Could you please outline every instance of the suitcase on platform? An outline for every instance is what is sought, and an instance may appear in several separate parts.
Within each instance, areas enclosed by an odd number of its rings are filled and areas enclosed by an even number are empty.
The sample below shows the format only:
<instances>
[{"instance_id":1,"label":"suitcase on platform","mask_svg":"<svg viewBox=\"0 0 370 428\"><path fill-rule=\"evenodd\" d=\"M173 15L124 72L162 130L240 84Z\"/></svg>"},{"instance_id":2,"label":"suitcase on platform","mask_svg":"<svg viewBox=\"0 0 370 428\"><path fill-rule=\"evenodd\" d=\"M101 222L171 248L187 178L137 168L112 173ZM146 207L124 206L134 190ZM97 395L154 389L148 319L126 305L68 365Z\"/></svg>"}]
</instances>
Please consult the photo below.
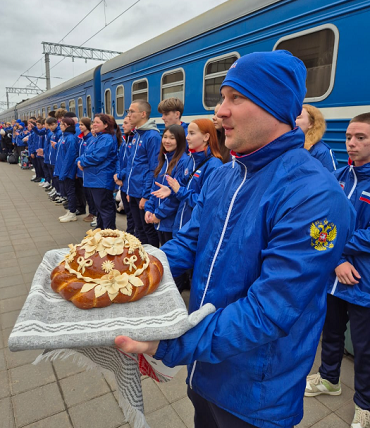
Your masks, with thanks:
<instances>
[{"instance_id":1,"label":"suitcase on platform","mask_svg":"<svg viewBox=\"0 0 370 428\"><path fill-rule=\"evenodd\" d=\"M12 153L10 154L9 154L7 158L7 162L10 164L18 164L18 158L17 154L13 153Z\"/></svg>"}]
</instances>

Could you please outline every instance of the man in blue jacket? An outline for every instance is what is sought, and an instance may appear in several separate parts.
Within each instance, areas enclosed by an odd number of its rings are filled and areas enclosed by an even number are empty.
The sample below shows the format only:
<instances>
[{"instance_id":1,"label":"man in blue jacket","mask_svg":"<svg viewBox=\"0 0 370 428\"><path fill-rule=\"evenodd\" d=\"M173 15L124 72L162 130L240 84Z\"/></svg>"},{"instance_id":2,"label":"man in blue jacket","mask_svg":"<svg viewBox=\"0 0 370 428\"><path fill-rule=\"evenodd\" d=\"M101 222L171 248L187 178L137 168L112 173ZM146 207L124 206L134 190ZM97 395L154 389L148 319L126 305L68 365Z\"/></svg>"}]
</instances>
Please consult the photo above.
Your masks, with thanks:
<instances>
[{"instance_id":1,"label":"man in blue jacket","mask_svg":"<svg viewBox=\"0 0 370 428\"><path fill-rule=\"evenodd\" d=\"M351 120L346 132L346 145L350 161L348 166L338 170L334 174L348 199L355 209L357 213L355 232L344 248L342 256L330 278L328 284L327 314L323 330L322 351L321 357L322 361L319 373L308 377L305 393L306 396L315 396L323 394L332 395L341 395L340 370L344 347L344 335L349 319L354 352L355 390L354 400L355 404L355 414L351 428L370 428L370 267L370 113L364 113Z\"/></svg>"},{"instance_id":2,"label":"man in blue jacket","mask_svg":"<svg viewBox=\"0 0 370 428\"><path fill-rule=\"evenodd\" d=\"M158 163L158 158L161 142L161 138L154 120L150 119L151 107L149 103L144 100L136 100L131 103L128 114L131 124L135 129L133 138L128 145L129 157L126 164L126 171L123 178L123 190L129 197L130 208L135 225L135 230L138 238L144 244L150 244L159 248L159 243L158 236L153 224L145 222L145 203L149 200L154 177L154 171Z\"/></svg>"},{"instance_id":3,"label":"man in blue jacket","mask_svg":"<svg viewBox=\"0 0 370 428\"><path fill-rule=\"evenodd\" d=\"M116 337L116 344L126 352L141 352L152 354L169 366L188 364L188 394L195 407L195 427L227 428L236 427L291 428L302 420L305 380L313 362L325 316L326 298L325 285L331 271L336 265L354 226L355 214L334 177L304 150L304 134L294 123L301 109L306 90L305 86L306 70L303 63L285 50L250 54L238 59L230 68L221 86L223 102L218 112L225 130L227 147L231 149L233 160L216 170L205 183L191 218L174 239L162 247L168 258L173 276L180 276L186 269L194 268L189 308L191 313L208 303L212 303L217 310L178 339L139 343L123 336ZM318 237L312 228L320 229Z\"/></svg>"}]
</instances>

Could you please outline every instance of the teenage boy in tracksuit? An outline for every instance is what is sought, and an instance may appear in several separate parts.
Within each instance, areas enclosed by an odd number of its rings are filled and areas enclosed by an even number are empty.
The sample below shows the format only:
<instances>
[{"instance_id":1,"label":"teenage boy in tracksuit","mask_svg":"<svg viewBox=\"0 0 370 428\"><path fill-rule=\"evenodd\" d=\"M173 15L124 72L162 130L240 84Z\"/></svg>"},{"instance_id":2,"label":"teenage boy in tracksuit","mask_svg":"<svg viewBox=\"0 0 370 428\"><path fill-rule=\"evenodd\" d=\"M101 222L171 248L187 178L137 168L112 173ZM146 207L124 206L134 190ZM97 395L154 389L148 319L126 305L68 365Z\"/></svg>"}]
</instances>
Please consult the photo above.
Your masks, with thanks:
<instances>
[{"instance_id":1,"label":"teenage boy in tracksuit","mask_svg":"<svg viewBox=\"0 0 370 428\"><path fill-rule=\"evenodd\" d=\"M129 197L130 208L133 218L138 239L144 244L150 244L154 246L159 247L158 235L153 224L147 224L145 221L145 203L150 197L151 189L154 177L154 171L158 163L158 158L161 142L160 134L153 119L150 119L151 107L149 103L143 100L136 100L131 103L128 113L132 127L135 127L135 134L128 145L130 156L127 160L126 174L123 185L123 190Z\"/></svg>"},{"instance_id":2,"label":"teenage boy in tracksuit","mask_svg":"<svg viewBox=\"0 0 370 428\"><path fill-rule=\"evenodd\" d=\"M349 319L354 352L355 390L354 400L355 404L355 414L351 428L370 428L370 267L370 112L355 117L351 120L346 132L346 146L349 157L349 165L334 172L334 173L349 201L357 212L356 227L352 237L345 247L340 260L328 283L327 313L323 331L321 363L319 374L308 376L305 396L315 396L323 394L332 395L341 395L340 370L344 347L344 334Z\"/></svg>"}]
</instances>

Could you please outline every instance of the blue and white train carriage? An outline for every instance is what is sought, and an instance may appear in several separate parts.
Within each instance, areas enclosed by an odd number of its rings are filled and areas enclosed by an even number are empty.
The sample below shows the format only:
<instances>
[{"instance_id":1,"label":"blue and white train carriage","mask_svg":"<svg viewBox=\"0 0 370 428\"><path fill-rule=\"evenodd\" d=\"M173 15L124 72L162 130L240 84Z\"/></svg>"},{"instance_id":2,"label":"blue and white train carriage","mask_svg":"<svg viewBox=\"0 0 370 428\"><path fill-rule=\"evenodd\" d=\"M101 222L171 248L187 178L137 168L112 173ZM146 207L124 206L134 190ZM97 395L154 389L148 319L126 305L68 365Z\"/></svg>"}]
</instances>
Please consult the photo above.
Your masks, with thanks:
<instances>
[{"instance_id":1,"label":"blue and white train carriage","mask_svg":"<svg viewBox=\"0 0 370 428\"><path fill-rule=\"evenodd\" d=\"M153 108L152 116L161 124L160 116L157 111L157 105L162 99L173 96L181 98L185 105L183 120L188 122L194 118L211 115L219 97L219 87L230 65L240 56L255 51L270 51L276 49L286 49L303 60L308 70L306 102L319 107L327 120L327 130L324 139L335 150L338 161L347 162L344 140L345 130L349 119L357 114L370 111L370 86L367 81L369 64L368 45L370 38L370 1L352 0L231 0L141 45L124 53L105 63L101 68L101 80L100 95L102 103L95 111L100 110L114 115L120 124L131 101L140 98L147 99ZM28 116L30 111L41 110L49 105L42 102L52 92L52 99L65 100L66 108L90 115L93 111L86 108L75 109L80 102L75 94L71 104L65 87L60 86L19 105L17 110ZM82 106L88 105L81 90ZM69 87L76 78L64 84ZM98 86L96 79L91 86ZM99 102L97 95L94 102Z\"/></svg>"}]
</instances>

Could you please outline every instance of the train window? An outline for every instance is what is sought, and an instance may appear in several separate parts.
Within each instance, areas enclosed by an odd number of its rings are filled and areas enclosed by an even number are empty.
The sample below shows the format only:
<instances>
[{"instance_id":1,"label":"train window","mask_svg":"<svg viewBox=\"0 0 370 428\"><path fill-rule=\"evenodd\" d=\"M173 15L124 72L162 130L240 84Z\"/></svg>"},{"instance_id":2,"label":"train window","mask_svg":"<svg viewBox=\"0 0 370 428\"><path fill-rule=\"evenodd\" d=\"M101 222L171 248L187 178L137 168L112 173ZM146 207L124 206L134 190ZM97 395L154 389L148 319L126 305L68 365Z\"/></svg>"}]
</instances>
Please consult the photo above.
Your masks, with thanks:
<instances>
[{"instance_id":1,"label":"train window","mask_svg":"<svg viewBox=\"0 0 370 428\"><path fill-rule=\"evenodd\" d=\"M45 112L45 108L42 108L42 117L45 118L46 116Z\"/></svg>"},{"instance_id":2,"label":"train window","mask_svg":"<svg viewBox=\"0 0 370 428\"><path fill-rule=\"evenodd\" d=\"M116 112L117 116L123 116L124 112L124 87L121 85L116 87Z\"/></svg>"},{"instance_id":3,"label":"train window","mask_svg":"<svg viewBox=\"0 0 370 428\"><path fill-rule=\"evenodd\" d=\"M107 89L105 92L105 113L107 114L111 114L111 93L110 89Z\"/></svg>"},{"instance_id":4,"label":"train window","mask_svg":"<svg viewBox=\"0 0 370 428\"><path fill-rule=\"evenodd\" d=\"M92 118L92 110L91 97L92 96L88 95L86 100L87 106L87 117Z\"/></svg>"},{"instance_id":5,"label":"train window","mask_svg":"<svg viewBox=\"0 0 370 428\"><path fill-rule=\"evenodd\" d=\"M41 111L39 108L38 113L38 117L41 117Z\"/></svg>"},{"instance_id":6,"label":"train window","mask_svg":"<svg viewBox=\"0 0 370 428\"><path fill-rule=\"evenodd\" d=\"M307 75L306 84L307 90L305 102L320 101L327 97L330 93L334 85L334 80L338 47L339 35L337 27L331 24L328 24L302 31L282 38L275 45L274 50L282 49L287 50L302 60L307 68Z\"/></svg>"},{"instance_id":7,"label":"train window","mask_svg":"<svg viewBox=\"0 0 370 428\"><path fill-rule=\"evenodd\" d=\"M133 82L132 89L132 101L139 99L144 99L142 100L148 101L148 83L147 79L144 79Z\"/></svg>"},{"instance_id":8,"label":"train window","mask_svg":"<svg viewBox=\"0 0 370 428\"><path fill-rule=\"evenodd\" d=\"M58 105L56 104L53 105L53 110L57 110L58 109Z\"/></svg>"},{"instance_id":9,"label":"train window","mask_svg":"<svg viewBox=\"0 0 370 428\"><path fill-rule=\"evenodd\" d=\"M184 96L185 76L183 68L182 69L174 70L163 74L161 82L161 100L173 97L177 98L184 102Z\"/></svg>"},{"instance_id":10,"label":"train window","mask_svg":"<svg viewBox=\"0 0 370 428\"><path fill-rule=\"evenodd\" d=\"M66 103L65 102L61 102L60 108L65 109L66 109Z\"/></svg>"},{"instance_id":11,"label":"train window","mask_svg":"<svg viewBox=\"0 0 370 428\"><path fill-rule=\"evenodd\" d=\"M240 56L237 52L234 52L229 54L210 59L207 62L204 69L203 103L204 107L209 110L213 109L217 104L220 98L220 86L227 72L231 66Z\"/></svg>"},{"instance_id":12,"label":"train window","mask_svg":"<svg viewBox=\"0 0 370 428\"><path fill-rule=\"evenodd\" d=\"M79 118L83 117L83 102L82 98L78 98L78 116Z\"/></svg>"},{"instance_id":13,"label":"train window","mask_svg":"<svg viewBox=\"0 0 370 428\"><path fill-rule=\"evenodd\" d=\"M76 110L75 101L74 99L70 100L69 101L69 110L70 112L74 112L75 114Z\"/></svg>"}]
</instances>

